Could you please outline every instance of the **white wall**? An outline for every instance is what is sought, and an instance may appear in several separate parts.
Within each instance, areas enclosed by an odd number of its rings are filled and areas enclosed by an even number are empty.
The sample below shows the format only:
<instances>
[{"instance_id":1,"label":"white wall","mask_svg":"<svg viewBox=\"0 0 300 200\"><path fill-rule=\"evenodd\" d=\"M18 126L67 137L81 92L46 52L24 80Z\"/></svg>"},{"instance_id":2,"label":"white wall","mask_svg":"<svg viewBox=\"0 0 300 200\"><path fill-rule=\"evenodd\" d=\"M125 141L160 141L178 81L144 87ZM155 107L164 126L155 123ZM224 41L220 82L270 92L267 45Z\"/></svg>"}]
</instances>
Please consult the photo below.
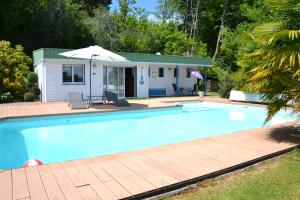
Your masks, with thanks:
<instances>
[{"instance_id":1,"label":"white wall","mask_svg":"<svg viewBox=\"0 0 300 200\"><path fill-rule=\"evenodd\" d=\"M136 97L139 98L148 98L148 65L146 64L141 64L137 65L137 75L136 80L137 92ZM141 80L143 76L143 83Z\"/></svg>"},{"instance_id":2,"label":"white wall","mask_svg":"<svg viewBox=\"0 0 300 200\"><path fill-rule=\"evenodd\" d=\"M44 74L44 67L43 62L41 62L35 66L34 67L34 72L37 73L38 77L38 85L41 91L40 100L44 101L45 96L44 96L46 93Z\"/></svg>"},{"instance_id":3,"label":"white wall","mask_svg":"<svg viewBox=\"0 0 300 200\"><path fill-rule=\"evenodd\" d=\"M174 76L174 70L175 66L160 66L164 68L164 77L158 77L159 66L154 66L150 65L150 66L149 89L150 88L166 88L167 94L167 96L172 96L174 95L174 91L172 86L172 82L176 84L176 79ZM190 67L184 67L180 66L179 69L179 87L189 88L193 88L193 85L197 82L196 78L192 74L190 78L186 78L186 72L187 68L192 68ZM155 75L157 76L155 78L154 74Z\"/></svg>"},{"instance_id":4,"label":"white wall","mask_svg":"<svg viewBox=\"0 0 300 200\"><path fill-rule=\"evenodd\" d=\"M67 100L67 96L68 92L82 92L85 99L88 99L90 85L89 87L90 80L89 61L80 60L60 59L55 60L53 59L46 59L44 62L44 66L46 69L46 96L42 101L58 101ZM62 77L62 64L85 64L85 83L82 85L71 85L63 84ZM103 87L103 65L96 62L96 67L93 66L94 60L92 63L92 96L97 95L101 95Z\"/></svg>"},{"instance_id":5,"label":"white wall","mask_svg":"<svg viewBox=\"0 0 300 200\"><path fill-rule=\"evenodd\" d=\"M90 85L89 68L89 61L72 59L46 59L36 66L35 69L39 76L39 84L42 94L42 101L60 101L67 100L67 96L68 92L82 92L85 99L88 99ZM138 63L136 69L137 69L136 86L136 97L141 98L148 98L148 94L149 88L166 88L167 95L171 97L174 93L172 83L176 83L176 79L174 76L174 70L175 66L164 66L164 78L158 77L158 70L159 66L146 64L142 63ZM67 85L62 82L62 64L85 64L85 83L82 85ZM111 66L107 63L103 63L99 61L92 61L92 92L92 96L101 96L103 89L103 66ZM187 67L179 67L179 87L192 88L196 82L196 78L193 76L186 78L186 71ZM148 75L148 68L151 67L150 78ZM114 64L113 66L123 67L122 63L118 65ZM157 78L151 75L156 72ZM143 77L143 84L141 84L141 77ZM124 66L125 67L133 67L132 66ZM93 66L95 62L96 67Z\"/></svg>"},{"instance_id":6,"label":"white wall","mask_svg":"<svg viewBox=\"0 0 300 200\"><path fill-rule=\"evenodd\" d=\"M262 98L263 96L263 94L246 93L246 92L234 90L231 90L229 99L233 101L238 101L255 102L259 102L263 103L264 102Z\"/></svg>"}]
</instances>

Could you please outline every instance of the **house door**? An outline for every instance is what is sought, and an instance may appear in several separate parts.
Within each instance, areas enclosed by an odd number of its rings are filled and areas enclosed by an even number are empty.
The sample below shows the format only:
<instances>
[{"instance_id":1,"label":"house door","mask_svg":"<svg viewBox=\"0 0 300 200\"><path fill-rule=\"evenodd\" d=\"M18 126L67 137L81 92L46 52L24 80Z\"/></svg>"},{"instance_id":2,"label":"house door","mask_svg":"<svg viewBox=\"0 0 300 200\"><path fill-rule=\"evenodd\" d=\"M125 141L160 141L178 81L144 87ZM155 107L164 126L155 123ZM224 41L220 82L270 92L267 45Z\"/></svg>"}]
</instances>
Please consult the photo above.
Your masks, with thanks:
<instances>
[{"instance_id":1,"label":"house door","mask_svg":"<svg viewBox=\"0 0 300 200\"><path fill-rule=\"evenodd\" d=\"M125 68L125 96L128 97L135 97L135 68L131 68L133 67L129 68Z\"/></svg>"}]
</instances>

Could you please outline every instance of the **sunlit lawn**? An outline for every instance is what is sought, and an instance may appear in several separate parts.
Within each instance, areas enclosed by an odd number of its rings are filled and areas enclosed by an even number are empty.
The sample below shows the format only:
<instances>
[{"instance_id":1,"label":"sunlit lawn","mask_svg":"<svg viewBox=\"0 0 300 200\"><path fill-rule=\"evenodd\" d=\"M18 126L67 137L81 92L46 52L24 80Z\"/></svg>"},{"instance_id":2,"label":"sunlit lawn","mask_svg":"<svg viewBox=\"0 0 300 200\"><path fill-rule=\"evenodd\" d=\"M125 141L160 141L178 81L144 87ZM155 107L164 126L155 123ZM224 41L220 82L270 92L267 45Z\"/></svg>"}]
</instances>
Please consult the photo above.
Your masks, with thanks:
<instances>
[{"instance_id":1,"label":"sunlit lawn","mask_svg":"<svg viewBox=\"0 0 300 200\"><path fill-rule=\"evenodd\" d=\"M245 171L239 172L233 175L230 175L217 181L208 181L199 185L193 189L189 189L182 194L169 198L171 200L179 199L202 200L291 200L296 200L300 199L300 150L294 150L284 157L269 161L267 161L263 164L256 167L253 167Z\"/></svg>"}]
</instances>

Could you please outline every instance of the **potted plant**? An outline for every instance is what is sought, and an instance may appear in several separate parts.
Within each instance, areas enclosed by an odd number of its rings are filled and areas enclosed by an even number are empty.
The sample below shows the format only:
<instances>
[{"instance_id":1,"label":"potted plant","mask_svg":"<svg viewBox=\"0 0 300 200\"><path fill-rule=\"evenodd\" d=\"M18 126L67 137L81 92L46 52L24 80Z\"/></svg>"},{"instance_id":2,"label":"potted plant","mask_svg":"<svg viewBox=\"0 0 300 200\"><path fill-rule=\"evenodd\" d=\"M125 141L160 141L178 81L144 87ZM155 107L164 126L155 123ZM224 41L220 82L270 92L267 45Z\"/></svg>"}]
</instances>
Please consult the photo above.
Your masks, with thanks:
<instances>
[{"instance_id":1,"label":"potted plant","mask_svg":"<svg viewBox=\"0 0 300 200\"><path fill-rule=\"evenodd\" d=\"M203 89L204 85L204 81L203 80L199 80L197 90L197 92L200 97L204 97L204 93Z\"/></svg>"}]
</instances>

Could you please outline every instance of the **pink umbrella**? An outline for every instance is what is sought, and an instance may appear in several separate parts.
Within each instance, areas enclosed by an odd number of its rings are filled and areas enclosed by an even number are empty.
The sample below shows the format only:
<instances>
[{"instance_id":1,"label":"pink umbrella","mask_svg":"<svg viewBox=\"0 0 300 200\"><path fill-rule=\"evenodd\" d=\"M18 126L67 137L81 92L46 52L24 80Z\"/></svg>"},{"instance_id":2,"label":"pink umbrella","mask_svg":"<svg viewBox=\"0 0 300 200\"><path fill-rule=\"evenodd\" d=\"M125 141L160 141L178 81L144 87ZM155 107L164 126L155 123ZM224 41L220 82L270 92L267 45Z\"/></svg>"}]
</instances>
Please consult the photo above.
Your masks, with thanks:
<instances>
[{"instance_id":1,"label":"pink umbrella","mask_svg":"<svg viewBox=\"0 0 300 200\"><path fill-rule=\"evenodd\" d=\"M192 75L193 75L197 78L201 80L203 80L203 78L200 72L199 72L194 69L188 69L190 70Z\"/></svg>"}]
</instances>

